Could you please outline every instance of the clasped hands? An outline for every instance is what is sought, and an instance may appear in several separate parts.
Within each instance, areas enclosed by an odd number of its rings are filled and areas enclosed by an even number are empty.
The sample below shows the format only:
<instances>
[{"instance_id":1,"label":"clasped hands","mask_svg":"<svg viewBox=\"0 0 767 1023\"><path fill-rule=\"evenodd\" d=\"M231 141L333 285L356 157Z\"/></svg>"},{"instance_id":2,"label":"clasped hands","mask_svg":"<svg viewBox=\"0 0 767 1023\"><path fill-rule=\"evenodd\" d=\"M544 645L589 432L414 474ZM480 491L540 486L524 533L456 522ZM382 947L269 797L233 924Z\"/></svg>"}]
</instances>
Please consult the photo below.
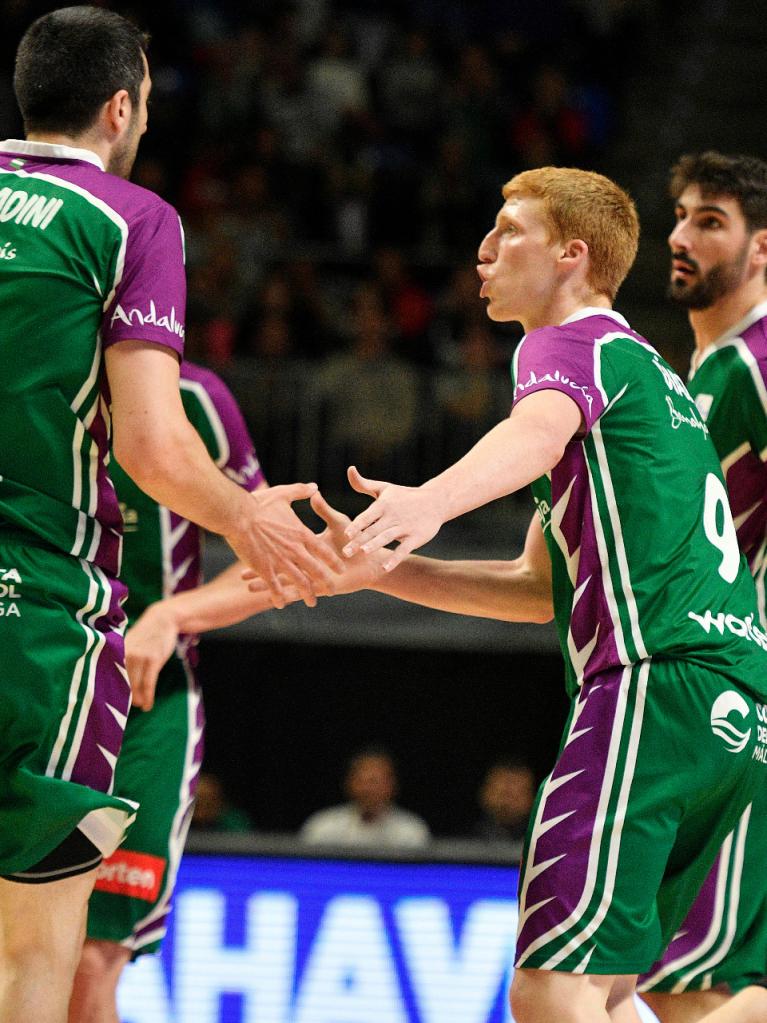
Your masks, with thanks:
<instances>
[{"instance_id":1,"label":"clasped hands","mask_svg":"<svg viewBox=\"0 0 767 1023\"><path fill-rule=\"evenodd\" d=\"M332 570L313 580L313 590L316 597L342 594L373 587L384 575L397 567L412 551L426 543L436 535L443 521L435 509L429 494L421 487L406 487L363 477L353 465L348 471L349 481L353 489L373 498L371 504L353 520L330 505L318 490L310 496L310 505L327 527L316 539L326 548L322 559L327 564L332 564ZM289 579L281 577L280 584L287 603L304 598ZM252 569L242 573L252 591L260 593L266 586L265 581ZM399 543L395 550L387 549L387 544Z\"/></svg>"}]
</instances>

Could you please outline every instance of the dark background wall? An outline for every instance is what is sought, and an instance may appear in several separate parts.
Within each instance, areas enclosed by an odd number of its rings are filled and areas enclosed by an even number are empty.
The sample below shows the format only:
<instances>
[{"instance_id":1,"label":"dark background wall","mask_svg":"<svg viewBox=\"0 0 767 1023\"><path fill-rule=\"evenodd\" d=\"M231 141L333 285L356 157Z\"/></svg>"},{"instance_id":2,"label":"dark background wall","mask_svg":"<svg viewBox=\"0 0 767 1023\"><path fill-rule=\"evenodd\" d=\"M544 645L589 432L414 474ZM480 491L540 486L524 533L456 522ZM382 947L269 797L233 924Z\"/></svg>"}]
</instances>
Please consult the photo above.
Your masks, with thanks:
<instances>
[{"instance_id":1,"label":"dark background wall","mask_svg":"<svg viewBox=\"0 0 767 1023\"><path fill-rule=\"evenodd\" d=\"M438 835L465 834L476 814L476 791L484 771L496 756L513 755L527 759L541 779L553 762L566 712L560 657L556 655L507 655L349 647L245 643L221 640L203 642L201 660L208 720L206 767L221 776L233 801L249 812L258 830L295 830L314 809L341 801L340 783L348 756L367 743L384 743L400 764L402 805L423 815Z\"/></svg>"}]
</instances>

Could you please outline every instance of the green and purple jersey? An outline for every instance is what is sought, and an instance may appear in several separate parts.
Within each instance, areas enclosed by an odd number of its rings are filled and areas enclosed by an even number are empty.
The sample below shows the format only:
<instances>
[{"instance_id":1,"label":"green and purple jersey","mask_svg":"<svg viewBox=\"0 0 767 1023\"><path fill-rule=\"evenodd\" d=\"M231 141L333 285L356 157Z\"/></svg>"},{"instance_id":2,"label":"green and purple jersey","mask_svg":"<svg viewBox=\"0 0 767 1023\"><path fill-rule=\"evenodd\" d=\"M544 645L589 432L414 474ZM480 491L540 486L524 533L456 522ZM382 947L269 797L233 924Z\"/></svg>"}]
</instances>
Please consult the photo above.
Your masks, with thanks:
<instances>
[{"instance_id":1,"label":"green and purple jersey","mask_svg":"<svg viewBox=\"0 0 767 1023\"><path fill-rule=\"evenodd\" d=\"M688 383L688 387L708 427L722 465L739 542L756 581L762 625L767 627L767 613L765 607L765 573L767 562L767 302L758 305L741 321L693 358Z\"/></svg>"},{"instance_id":2,"label":"green and purple jersey","mask_svg":"<svg viewBox=\"0 0 767 1023\"><path fill-rule=\"evenodd\" d=\"M687 385L708 427L722 465L738 539L754 576L762 628L767 627L765 608L765 580L767 533L767 301L755 306L743 319L693 357ZM763 786L755 801L746 808L737 826L727 837L695 903L661 959L640 982L641 989L674 992L705 989L724 983L734 992L762 977L767 966L767 895L764 884L764 866L767 855L767 794Z\"/></svg>"},{"instance_id":3,"label":"green and purple jersey","mask_svg":"<svg viewBox=\"0 0 767 1023\"><path fill-rule=\"evenodd\" d=\"M183 353L185 288L182 230L176 212L157 195L105 172L98 157L90 151L42 143L10 140L0 145L0 393L6 412L3 419L0 470L0 526L8 536L72 554L116 576L120 563L121 515L107 469L110 423L103 357L104 348L125 339L152 342Z\"/></svg>"},{"instance_id":4,"label":"green and purple jersey","mask_svg":"<svg viewBox=\"0 0 767 1023\"><path fill-rule=\"evenodd\" d=\"M156 950L165 932L177 873L188 828L203 754L204 713L201 688L196 675L196 636L180 636L176 654L161 670L152 711L148 713L133 708L128 718L123 746L115 773L115 793L141 804L126 842L100 867L89 908L88 935L94 939L120 942L136 955ZM121 578L130 588L125 609L131 624L153 602L199 585L203 530L153 501L112 461L111 470L124 518L124 554ZM231 392L215 373L185 361L181 367L181 395L188 418L202 438L213 461L228 476L250 493L265 481L246 424Z\"/></svg>"},{"instance_id":5,"label":"green and purple jersey","mask_svg":"<svg viewBox=\"0 0 767 1023\"><path fill-rule=\"evenodd\" d=\"M568 671L568 688L573 694L583 681L607 669L634 664L653 656L691 661L729 677L761 698L767 695L767 637L759 626L752 581L741 557L718 459L705 422L685 385L655 350L613 310L584 309L560 326L539 329L525 336L514 358L515 404L537 390L556 389L570 396L582 410L583 432L569 443L559 464L532 487L552 558L556 621Z\"/></svg>"},{"instance_id":6,"label":"green and purple jersey","mask_svg":"<svg viewBox=\"0 0 767 1023\"><path fill-rule=\"evenodd\" d=\"M739 548L719 462L705 422L682 380L617 312L586 308L559 326L540 329L525 336L514 359L515 404L536 391L555 389L570 396L582 411L582 427L550 474L532 485L552 563L555 615L565 661L572 709L554 769L542 785L533 814L522 866L517 966L579 973L633 974L648 970L677 932L724 841L763 786L766 755L767 637L760 626L753 583Z\"/></svg>"}]
</instances>

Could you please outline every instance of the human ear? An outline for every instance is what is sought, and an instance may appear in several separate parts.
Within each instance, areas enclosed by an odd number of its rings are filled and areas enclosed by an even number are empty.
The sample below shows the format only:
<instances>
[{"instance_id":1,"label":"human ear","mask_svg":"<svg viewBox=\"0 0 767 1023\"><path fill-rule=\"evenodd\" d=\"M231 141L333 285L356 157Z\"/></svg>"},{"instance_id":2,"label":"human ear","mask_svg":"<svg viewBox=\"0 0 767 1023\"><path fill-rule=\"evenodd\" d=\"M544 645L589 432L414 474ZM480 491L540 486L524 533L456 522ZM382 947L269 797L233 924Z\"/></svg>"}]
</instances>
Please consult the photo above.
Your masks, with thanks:
<instances>
[{"instance_id":1,"label":"human ear","mask_svg":"<svg viewBox=\"0 0 767 1023\"><path fill-rule=\"evenodd\" d=\"M115 93L105 104L104 113L109 131L115 134L121 134L125 127L130 121L132 113L132 104L127 90L122 89Z\"/></svg>"},{"instance_id":2,"label":"human ear","mask_svg":"<svg viewBox=\"0 0 767 1023\"><path fill-rule=\"evenodd\" d=\"M754 259L758 265L767 265L767 229L755 231L752 241L752 254Z\"/></svg>"},{"instance_id":3,"label":"human ear","mask_svg":"<svg viewBox=\"0 0 767 1023\"><path fill-rule=\"evenodd\" d=\"M588 245L582 239L571 239L562 245L560 252L560 261L571 263L577 263L588 255Z\"/></svg>"}]
</instances>

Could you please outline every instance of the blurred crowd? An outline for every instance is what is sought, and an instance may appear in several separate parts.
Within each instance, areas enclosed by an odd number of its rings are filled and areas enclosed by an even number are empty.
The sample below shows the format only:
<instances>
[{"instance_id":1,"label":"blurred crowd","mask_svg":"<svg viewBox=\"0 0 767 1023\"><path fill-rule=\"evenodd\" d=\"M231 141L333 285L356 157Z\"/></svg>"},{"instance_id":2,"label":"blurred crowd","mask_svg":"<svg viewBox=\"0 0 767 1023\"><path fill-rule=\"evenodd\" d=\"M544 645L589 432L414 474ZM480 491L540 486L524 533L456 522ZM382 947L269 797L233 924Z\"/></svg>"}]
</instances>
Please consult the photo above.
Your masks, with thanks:
<instances>
[{"instance_id":1,"label":"blurred crowd","mask_svg":"<svg viewBox=\"0 0 767 1023\"><path fill-rule=\"evenodd\" d=\"M151 31L152 90L149 131L143 141L133 178L177 205L186 231L189 287L187 355L224 370L242 358L259 360L259 377L268 384L287 362L309 362L313 396L322 404L327 425L322 444L346 457L351 439L372 462L414 436L415 421L426 400L448 424L442 435L471 441L507 411L508 396L498 391L519 333L512 327L491 325L484 313L474 269L477 244L497 213L502 183L520 169L553 162L602 169L627 79L625 53L639 54L652 0L334 0L258 0L173 0L109 4ZM16 41L33 17L60 4L26 0L0 0L0 136L21 132L10 86ZM259 447L295 415L290 408L286 418L252 423Z\"/></svg>"},{"instance_id":2,"label":"blurred crowd","mask_svg":"<svg viewBox=\"0 0 767 1023\"><path fill-rule=\"evenodd\" d=\"M393 756L385 747L374 745L359 750L349 759L341 787L346 802L315 811L305 822L297 835L302 841L313 846L407 850L427 847L434 835L426 820L399 804L399 771ZM477 789L475 819L463 837L492 848L513 860L521 856L523 844L536 793L536 780L531 767L522 760L504 757L493 761L487 768ZM257 831L257 825L227 799L220 777L205 771L201 776L191 827L196 833Z\"/></svg>"}]
</instances>

